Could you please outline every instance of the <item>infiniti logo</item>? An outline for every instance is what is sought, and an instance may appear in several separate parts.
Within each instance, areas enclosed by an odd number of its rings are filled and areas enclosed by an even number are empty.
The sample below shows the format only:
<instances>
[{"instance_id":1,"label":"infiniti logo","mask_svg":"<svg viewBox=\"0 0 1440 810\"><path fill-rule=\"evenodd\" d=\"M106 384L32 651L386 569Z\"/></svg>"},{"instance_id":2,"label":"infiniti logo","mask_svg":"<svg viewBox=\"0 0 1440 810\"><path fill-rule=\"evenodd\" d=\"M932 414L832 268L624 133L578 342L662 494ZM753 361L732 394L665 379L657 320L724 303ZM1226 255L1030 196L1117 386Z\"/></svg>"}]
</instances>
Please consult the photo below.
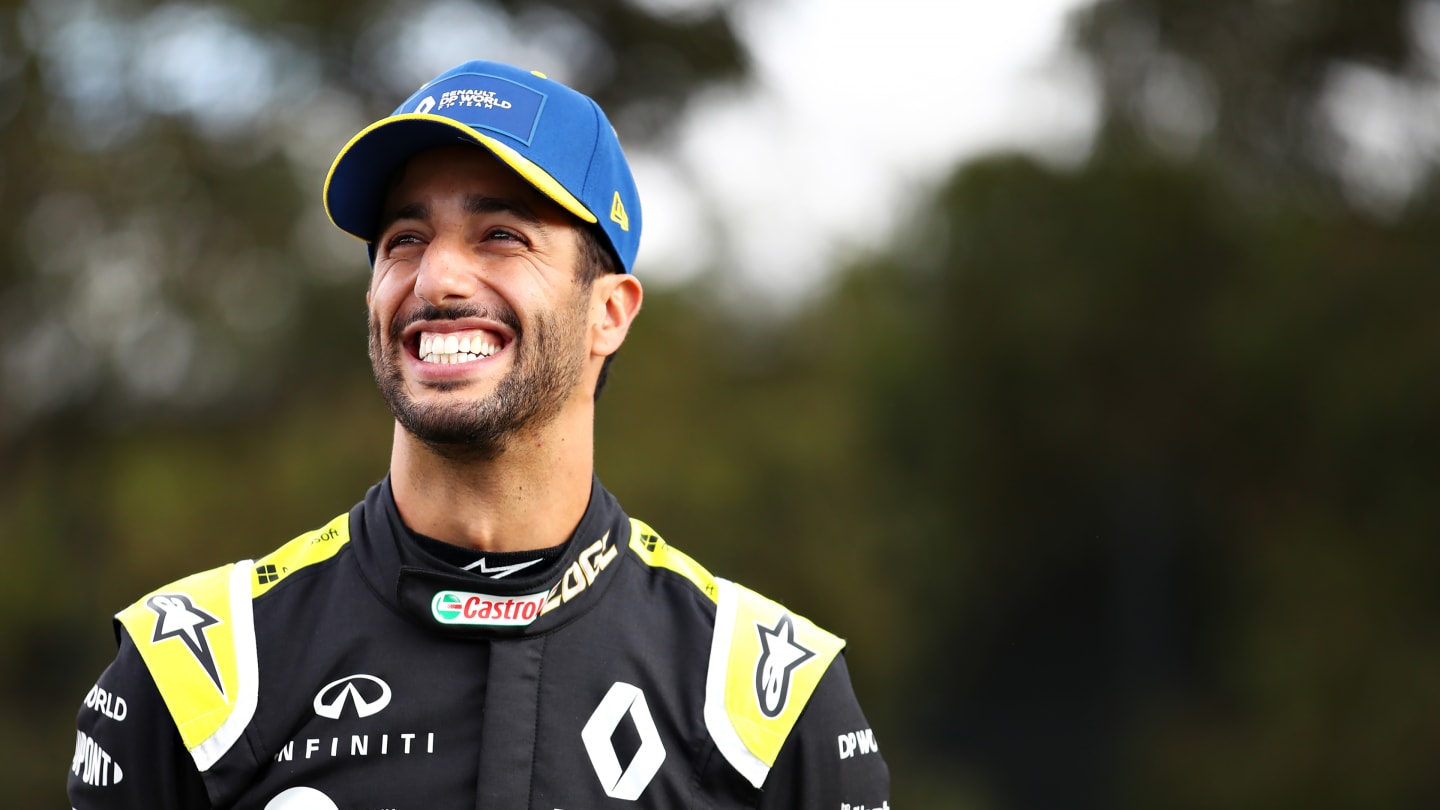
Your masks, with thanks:
<instances>
[{"instance_id":1,"label":"infiniti logo","mask_svg":"<svg viewBox=\"0 0 1440 810\"><path fill-rule=\"evenodd\" d=\"M347 703L353 703L356 715L361 718L375 715L387 707L392 697L389 685L377 677L366 674L355 674L329 683L317 693L313 703L314 710L318 716L339 720Z\"/></svg>"}]
</instances>

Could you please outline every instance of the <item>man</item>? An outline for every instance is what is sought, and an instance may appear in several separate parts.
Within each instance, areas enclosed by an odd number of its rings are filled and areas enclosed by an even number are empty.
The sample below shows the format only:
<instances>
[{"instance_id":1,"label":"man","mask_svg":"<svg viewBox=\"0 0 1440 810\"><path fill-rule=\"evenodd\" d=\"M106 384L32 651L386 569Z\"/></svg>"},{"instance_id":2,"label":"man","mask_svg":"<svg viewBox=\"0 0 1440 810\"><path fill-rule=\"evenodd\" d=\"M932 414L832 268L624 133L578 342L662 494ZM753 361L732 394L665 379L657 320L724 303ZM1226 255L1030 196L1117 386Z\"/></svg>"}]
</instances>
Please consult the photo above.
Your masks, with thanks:
<instances>
[{"instance_id":1,"label":"man","mask_svg":"<svg viewBox=\"0 0 1440 810\"><path fill-rule=\"evenodd\" d=\"M336 225L367 243L374 269L368 293L370 354L377 383L396 419L390 474L347 513L264 556L183 579L151 593L117 615L120 651L82 705L68 791L74 808L241 808L259 810L442 810L446 808L888 808L888 772L852 690L839 639L768 599L713 575L622 510L593 474L593 416L605 369L642 305L642 285L631 273L641 229L641 204L614 131L594 101L537 73L475 61L443 74L342 148L327 179L324 204Z\"/></svg>"}]
</instances>

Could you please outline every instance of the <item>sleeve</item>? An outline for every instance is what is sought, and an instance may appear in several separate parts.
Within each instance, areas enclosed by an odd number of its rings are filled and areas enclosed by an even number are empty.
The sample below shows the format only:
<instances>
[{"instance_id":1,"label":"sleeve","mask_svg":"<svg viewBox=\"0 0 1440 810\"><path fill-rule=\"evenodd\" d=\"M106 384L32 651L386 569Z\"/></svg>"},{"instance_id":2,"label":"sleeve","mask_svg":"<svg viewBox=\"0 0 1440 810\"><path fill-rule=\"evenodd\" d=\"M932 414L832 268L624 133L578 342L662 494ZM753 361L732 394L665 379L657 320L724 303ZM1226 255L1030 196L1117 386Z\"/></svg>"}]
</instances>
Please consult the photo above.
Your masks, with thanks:
<instances>
[{"instance_id":1,"label":"sleeve","mask_svg":"<svg viewBox=\"0 0 1440 810\"><path fill-rule=\"evenodd\" d=\"M78 712L76 746L66 788L73 810L211 810L212 805L199 772L184 745L155 683L128 633L122 629L118 655L86 696Z\"/></svg>"},{"instance_id":2,"label":"sleeve","mask_svg":"<svg viewBox=\"0 0 1440 810\"><path fill-rule=\"evenodd\" d=\"M817 687L780 752L763 788L758 806L762 810L793 810L797 808L838 808L842 810L889 810L889 773L873 732L856 698L843 654L836 657Z\"/></svg>"}]
</instances>

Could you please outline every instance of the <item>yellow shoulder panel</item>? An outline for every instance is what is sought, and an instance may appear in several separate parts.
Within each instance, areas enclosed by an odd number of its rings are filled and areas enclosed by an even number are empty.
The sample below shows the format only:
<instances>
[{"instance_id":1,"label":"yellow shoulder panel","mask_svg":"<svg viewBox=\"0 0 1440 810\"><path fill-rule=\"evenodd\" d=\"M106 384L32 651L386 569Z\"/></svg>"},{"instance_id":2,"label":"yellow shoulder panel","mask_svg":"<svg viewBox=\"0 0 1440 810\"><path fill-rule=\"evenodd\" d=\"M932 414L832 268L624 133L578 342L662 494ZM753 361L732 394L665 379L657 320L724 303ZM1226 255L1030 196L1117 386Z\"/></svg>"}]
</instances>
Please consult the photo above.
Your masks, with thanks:
<instances>
[{"instance_id":1,"label":"yellow shoulder panel","mask_svg":"<svg viewBox=\"0 0 1440 810\"><path fill-rule=\"evenodd\" d=\"M252 718L256 701L258 675L249 585L251 566L249 560L189 576L146 596L117 615L137 647L199 769L204 772L230 748Z\"/></svg>"},{"instance_id":2,"label":"yellow shoulder panel","mask_svg":"<svg viewBox=\"0 0 1440 810\"><path fill-rule=\"evenodd\" d=\"M321 562L334 556L349 540L349 512L338 516L321 528L302 534L256 562L255 567L255 577L252 584L252 596L258 597L272 588L279 582L298 569Z\"/></svg>"},{"instance_id":3,"label":"yellow shoulder panel","mask_svg":"<svg viewBox=\"0 0 1440 810\"><path fill-rule=\"evenodd\" d=\"M717 578L719 589L716 623L712 640L704 709L707 727L722 753L756 788L761 786L799 716L832 661L844 647L844 641L774 601L736 583Z\"/></svg>"},{"instance_id":4,"label":"yellow shoulder panel","mask_svg":"<svg viewBox=\"0 0 1440 810\"><path fill-rule=\"evenodd\" d=\"M184 743L202 772L208 770L241 736L254 715L258 694L258 665L253 618L253 601L294 571L332 557L349 539L347 512L319 529L301 535L257 562L247 560L187 577L155 591L116 615L136 645L169 710Z\"/></svg>"},{"instance_id":5,"label":"yellow shoulder panel","mask_svg":"<svg viewBox=\"0 0 1440 810\"><path fill-rule=\"evenodd\" d=\"M629 543L631 550L644 562L650 566L672 570L691 580L712 602L718 598L717 580L702 566L686 554L668 544L650 527L640 520L631 518L632 533Z\"/></svg>"}]
</instances>

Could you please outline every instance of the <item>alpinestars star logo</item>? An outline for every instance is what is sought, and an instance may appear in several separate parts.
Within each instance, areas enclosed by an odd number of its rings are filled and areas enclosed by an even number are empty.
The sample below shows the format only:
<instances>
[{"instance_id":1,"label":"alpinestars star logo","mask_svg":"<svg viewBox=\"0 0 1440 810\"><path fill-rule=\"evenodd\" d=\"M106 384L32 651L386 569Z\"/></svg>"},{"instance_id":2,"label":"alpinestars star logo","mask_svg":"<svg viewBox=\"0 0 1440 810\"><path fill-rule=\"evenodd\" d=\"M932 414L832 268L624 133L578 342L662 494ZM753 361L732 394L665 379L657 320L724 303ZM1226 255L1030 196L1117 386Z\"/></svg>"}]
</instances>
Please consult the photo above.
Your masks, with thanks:
<instances>
[{"instance_id":1,"label":"alpinestars star logo","mask_svg":"<svg viewBox=\"0 0 1440 810\"><path fill-rule=\"evenodd\" d=\"M206 632L206 628L221 623L218 618L196 607L187 595L181 594L157 594L146 601L147 606L156 612L158 617L152 637L152 644L171 639L177 639L184 643L192 655L205 671L221 694L225 696L225 691Z\"/></svg>"},{"instance_id":2,"label":"alpinestars star logo","mask_svg":"<svg viewBox=\"0 0 1440 810\"><path fill-rule=\"evenodd\" d=\"M541 562L540 558L533 559L528 561L505 565L487 566L486 558L482 557L477 561L464 567L465 570L474 570L493 579L500 579L511 574Z\"/></svg>"},{"instance_id":3,"label":"alpinestars star logo","mask_svg":"<svg viewBox=\"0 0 1440 810\"><path fill-rule=\"evenodd\" d=\"M762 651L757 663L755 684L757 700L762 714L769 718L775 718L783 712L787 704L793 673L797 668L815 656L815 652L795 642L794 622L787 612L782 615L773 628L767 628L757 622L756 626Z\"/></svg>"}]
</instances>

